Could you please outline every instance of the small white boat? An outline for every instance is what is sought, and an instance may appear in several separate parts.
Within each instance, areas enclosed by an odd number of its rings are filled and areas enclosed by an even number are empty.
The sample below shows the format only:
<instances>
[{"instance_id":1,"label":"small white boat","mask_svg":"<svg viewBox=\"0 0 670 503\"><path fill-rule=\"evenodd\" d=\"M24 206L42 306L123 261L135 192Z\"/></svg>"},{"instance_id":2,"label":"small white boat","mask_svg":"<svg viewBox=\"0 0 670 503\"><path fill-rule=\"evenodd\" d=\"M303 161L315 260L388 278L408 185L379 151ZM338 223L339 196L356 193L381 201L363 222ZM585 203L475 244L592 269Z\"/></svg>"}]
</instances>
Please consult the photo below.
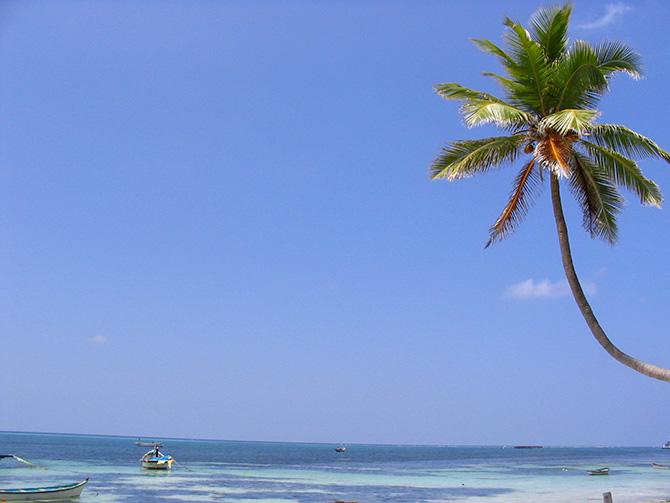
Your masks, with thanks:
<instances>
[{"instance_id":1,"label":"small white boat","mask_svg":"<svg viewBox=\"0 0 670 503\"><path fill-rule=\"evenodd\" d=\"M670 440L668 441L666 441L662 446L663 449L670 449Z\"/></svg>"},{"instance_id":2,"label":"small white boat","mask_svg":"<svg viewBox=\"0 0 670 503\"><path fill-rule=\"evenodd\" d=\"M592 476L596 476L609 475L609 469L608 467L604 467L594 470L590 470L589 469L588 474Z\"/></svg>"},{"instance_id":3,"label":"small white boat","mask_svg":"<svg viewBox=\"0 0 670 503\"><path fill-rule=\"evenodd\" d=\"M79 497L88 481L88 478L83 481L71 484L29 488L5 489L0 489L0 502L19 501L59 501Z\"/></svg>"},{"instance_id":4,"label":"small white boat","mask_svg":"<svg viewBox=\"0 0 670 503\"><path fill-rule=\"evenodd\" d=\"M156 444L154 448L143 455L140 462L142 468L153 470L170 470L174 461L171 455L166 455L159 451L160 444Z\"/></svg>"}]
</instances>

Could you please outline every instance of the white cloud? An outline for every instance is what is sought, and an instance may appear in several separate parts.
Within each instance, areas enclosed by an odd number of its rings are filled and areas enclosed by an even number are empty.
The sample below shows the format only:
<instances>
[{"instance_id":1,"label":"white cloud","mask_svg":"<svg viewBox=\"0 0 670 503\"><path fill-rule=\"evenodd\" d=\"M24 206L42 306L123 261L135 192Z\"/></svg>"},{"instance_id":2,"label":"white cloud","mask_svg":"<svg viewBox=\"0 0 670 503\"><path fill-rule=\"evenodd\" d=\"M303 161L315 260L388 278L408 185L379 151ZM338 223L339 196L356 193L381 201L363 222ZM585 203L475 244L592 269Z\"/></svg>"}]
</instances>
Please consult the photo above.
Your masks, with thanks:
<instances>
[{"instance_id":1,"label":"white cloud","mask_svg":"<svg viewBox=\"0 0 670 503\"><path fill-rule=\"evenodd\" d=\"M582 24L577 27L587 29L595 29L604 27L616 21L616 20L627 12L632 10L631 7L621 2L617 2L608 4L607 3L605 14L601 17L589 23Z\"/></svg>"},{"instance_id":2,"label":"white cloud","mask_svg":"<svg viewBox=\"0 0 670 503\"><path fill-rule=\"evenodd\" d=\"M509 286L505 290L503 294L504 298L519 299L543 299L563 297L571 295L569 286L566 280L561 280L553 282L547 279L537 281L531 278ZM586 293L595 294L597 289L595 283L589 282L583 282L582 286Z\"/></svg>"},{"instance_id":3,"label":"white cloud","mask_svg":"<svg viewBox=\"0 0 670 503\"><path fill-rule=\"evenodd\" d=\"M98 335L91 337L87 340L92 343L97 344L104 344L107 342L107 338L105 336L101 335Z\"/></svg>"}]
</instances>

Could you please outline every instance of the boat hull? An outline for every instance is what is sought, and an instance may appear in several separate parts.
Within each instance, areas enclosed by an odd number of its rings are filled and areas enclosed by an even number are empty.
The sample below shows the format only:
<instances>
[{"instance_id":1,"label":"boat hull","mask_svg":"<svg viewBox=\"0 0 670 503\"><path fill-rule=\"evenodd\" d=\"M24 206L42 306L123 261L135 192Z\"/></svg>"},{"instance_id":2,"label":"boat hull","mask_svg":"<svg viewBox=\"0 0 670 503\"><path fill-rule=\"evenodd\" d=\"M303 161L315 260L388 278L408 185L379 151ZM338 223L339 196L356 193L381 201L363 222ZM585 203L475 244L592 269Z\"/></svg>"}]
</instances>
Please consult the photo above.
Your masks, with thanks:
<instances>
[{"instance_id":1,"label":"boat hull","mask_svg":"<svg viewBox=\"0 0 670 503\"><path fill-rule=\"evenodd\" d=\"M43 501L43 502L64 500L79 497L88 481L87 479L78 483L58 486L53 486L19 489L0 489L0 502L19 501Z\"/></svg>"},{"instance_id":2,"label":"boat hull","mask_svg":"<svg viewBox=\"0 0 670 503\"><path fill-rule=\"evenodd\" d=\"M142 460L141 463L142 468L150 470L167 470L171 469L173 462L174 464L174 459L167 460L153 461L148 461Z\"/></svg>"}]
</instances>

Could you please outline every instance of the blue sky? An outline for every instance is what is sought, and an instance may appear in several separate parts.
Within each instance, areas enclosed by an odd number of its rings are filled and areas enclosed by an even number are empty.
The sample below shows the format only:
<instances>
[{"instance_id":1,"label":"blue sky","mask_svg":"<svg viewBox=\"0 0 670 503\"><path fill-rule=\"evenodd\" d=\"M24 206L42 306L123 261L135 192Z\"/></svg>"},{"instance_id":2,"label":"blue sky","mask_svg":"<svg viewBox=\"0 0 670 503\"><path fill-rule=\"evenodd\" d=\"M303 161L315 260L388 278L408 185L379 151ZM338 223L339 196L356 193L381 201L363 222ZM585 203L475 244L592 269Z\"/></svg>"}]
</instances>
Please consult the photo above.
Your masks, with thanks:
<instances>
[{"instance_id":1,"label":"blue sky","mask_svg":"<svg viewBox=\"0 0 670 503\"><path fill-rule=\"evenodd\" d=\"M443 102L431 89L436 82L455 81L480 89L497 90L480 72L497 70L497 62L476 50L468 38L500 40L504 15L527 22L538 2L217 2L171 1L161 2L7 1L0 8L0 301L0 430L43 431L264 440L465 444L656 445L670 435L670 386L638 375L614 362L594 341L565 289L547 189L512 238L485 250L488 229L505 202L516 170L508 168L458 183L429 182L427 166L448 140L485 136L491 129L465 130L454 103ZM629 197L616 247L593 241L582 231L574 202L566 204L577 267L592 295L593 306L615 343L635 356L670 366L667 301L670 294L668 211L641 207ZM602 105L603 121L624 123L669 147L667 85L670 74L667 34L670 5L653 0L627 3L575 2L571 37L590 40L617 39L631 44L644 56L645 78L637 82L618 76ZM670 167L650 160L642 168L670 192ZM164 411L168 420L156 420L155 410Z\"/></svg>"}]
</instances>

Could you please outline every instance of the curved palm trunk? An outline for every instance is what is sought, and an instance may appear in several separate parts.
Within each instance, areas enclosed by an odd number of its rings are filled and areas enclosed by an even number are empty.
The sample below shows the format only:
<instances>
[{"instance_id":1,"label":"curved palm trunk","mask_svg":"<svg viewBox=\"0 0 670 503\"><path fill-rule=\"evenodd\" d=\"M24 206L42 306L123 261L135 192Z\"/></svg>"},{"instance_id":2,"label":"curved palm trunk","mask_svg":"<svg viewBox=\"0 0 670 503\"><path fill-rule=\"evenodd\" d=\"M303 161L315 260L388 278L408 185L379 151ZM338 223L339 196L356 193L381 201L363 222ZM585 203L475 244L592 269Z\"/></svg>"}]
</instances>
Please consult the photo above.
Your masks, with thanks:
<instances>
[{"instance_id":1,"label":"curved palm trunk","mask_svg":"<svg viewBox=\"0 0 670 503\"><path fill-rule=\"evenodd\" d=\"M607 336L596 318L584 293L574 267L570 247L567 227L562 209L558 177L552 173L551 178L551 193L553 209L559 240L562 260L565 273L574 298L586 322L597 341L612 357L621 363L647 376L664 381L670 382L670 370L647 363L634 358L618 349Z\"/></svg>"}]
</instances>

